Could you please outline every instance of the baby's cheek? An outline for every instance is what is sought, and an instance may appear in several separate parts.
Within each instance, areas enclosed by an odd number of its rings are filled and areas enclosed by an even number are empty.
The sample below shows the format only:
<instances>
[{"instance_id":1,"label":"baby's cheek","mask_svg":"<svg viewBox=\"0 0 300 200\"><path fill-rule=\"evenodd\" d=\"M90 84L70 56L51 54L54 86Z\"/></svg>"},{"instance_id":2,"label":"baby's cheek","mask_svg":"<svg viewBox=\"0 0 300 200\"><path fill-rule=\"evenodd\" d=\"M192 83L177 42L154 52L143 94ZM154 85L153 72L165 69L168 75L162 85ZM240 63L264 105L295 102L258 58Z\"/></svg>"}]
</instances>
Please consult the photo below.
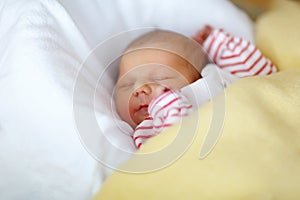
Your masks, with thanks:
<instances>
[{"instance_id":1,"label":"baby's cheek","mask_svg":"<svg viewBox=\"0 0 300 200\"><path fill-rule=\"evenodd\" d=\"M169 91L169 89L170 91L169 86L161 85L159 85L154 88L153 89L152 94L152 98L155 98L159 96L165 92Z\"/></svg>"},{"instance_id":2,"label":"baby's cheek","mask_svg":"<svg viewBox=\"0 0 300 200\"><path fill-rule=\"evenodd\" d=\"M128 109L130 115L131 117L134 112L134 106L135 108L134 104L135 106L133 95L132 95L130 99L127 103L126 105Z\"/></svg>"},{"instance_id":3,"label":"baby's cheek","mask_svg":"<svg viewBox=\"0 0 300 200\"><path fill-rule=\"evenodd\" d=\"M122 92L116 92L115 99L117 110L118 113L122 119L126 121L126 119L129 115L129 99L128 95Z\"/></svg>"},{"instance_id":4,"label":"baby's cheek","mask_svg":"<svg viewBox=\"0 0 300 200\"><path fill-rule=\"evenodd\" d=\"M172 90L179 90L184 87L188 85L189 84L191 83L189 82L185 79L180 79L178 80L175 82L174 82Z\"/></svg>"},{"instance_id":5,"label":"baby's cheek","mask_svg":"<svg viewBox=\"0 0 300 200\"><path fill-rule=\"evenodd\" d=\"M133 119L134 110L133 112L133 106L131 106L129 102L124 102L122 105L121 109L120 107L121 112L119 112L119 114L122 120L123 120L129 124L130 126L135 127L136 125Z\"/></svg>"}]
</instances>

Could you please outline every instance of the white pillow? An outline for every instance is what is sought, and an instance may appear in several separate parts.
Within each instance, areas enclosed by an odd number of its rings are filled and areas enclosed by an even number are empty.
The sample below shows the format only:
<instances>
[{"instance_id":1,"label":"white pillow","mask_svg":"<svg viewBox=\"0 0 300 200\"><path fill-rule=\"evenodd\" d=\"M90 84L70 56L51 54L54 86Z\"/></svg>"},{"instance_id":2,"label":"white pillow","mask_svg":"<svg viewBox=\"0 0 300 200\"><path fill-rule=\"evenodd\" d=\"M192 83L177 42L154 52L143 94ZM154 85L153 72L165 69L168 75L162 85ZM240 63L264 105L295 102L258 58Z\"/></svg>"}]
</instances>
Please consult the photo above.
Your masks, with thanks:
<instances>
[{"instance_id":1,"label":"white pillow","mask_svg":"<svg viewBox=\"0 0 300 200\"><path fill-rule=\"evenodd\" d=\"M94 47L100 43L116 34L120 34L121 32L139 28L150 27L158 27L175 31L183 34L187 36L191 36L203 25L208 23L216 27L222 27L228 32L245 38L253 42L253 24L247 15L227 0L169 0L125 0L99 0L89 1L79 0L75 2L72 0L60 0L74 20L77 25L87 40L91 47Z\"/></svg>"}]
</instances>

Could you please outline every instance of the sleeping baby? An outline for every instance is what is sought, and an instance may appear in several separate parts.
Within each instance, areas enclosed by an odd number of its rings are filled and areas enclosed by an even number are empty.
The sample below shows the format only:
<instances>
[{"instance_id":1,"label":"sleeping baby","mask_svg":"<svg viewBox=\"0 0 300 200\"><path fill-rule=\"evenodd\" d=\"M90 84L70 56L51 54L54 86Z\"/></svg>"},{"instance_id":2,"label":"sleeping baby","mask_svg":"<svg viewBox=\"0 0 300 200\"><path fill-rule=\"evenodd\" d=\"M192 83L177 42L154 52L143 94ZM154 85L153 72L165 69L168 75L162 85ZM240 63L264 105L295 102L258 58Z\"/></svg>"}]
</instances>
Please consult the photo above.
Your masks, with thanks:
<instances>
[{"instance_id":1,"label":"sleeping baby","mask_svg":"<svg viewBox=\"0 0 300 200\"><path fill-rule=\"evenodd\" d=\"M209 26L205 26L191 39L174 32L163 30L156 30L145 34L133 41L126 49L119 63L119 73L116 87L115 100L117 111L121 119L128 123L134 130L132 137L138 149L149 138L161 132L164 128L172 125L208 101L213 97L223 91L223 89L239 78L248 76L263 75L267 75L276 72L276 68L270 60L266 59L256 47L249 42L240 38L234 37L225 32L221 29L214 29Z\"/></svg>"}]
</instances>

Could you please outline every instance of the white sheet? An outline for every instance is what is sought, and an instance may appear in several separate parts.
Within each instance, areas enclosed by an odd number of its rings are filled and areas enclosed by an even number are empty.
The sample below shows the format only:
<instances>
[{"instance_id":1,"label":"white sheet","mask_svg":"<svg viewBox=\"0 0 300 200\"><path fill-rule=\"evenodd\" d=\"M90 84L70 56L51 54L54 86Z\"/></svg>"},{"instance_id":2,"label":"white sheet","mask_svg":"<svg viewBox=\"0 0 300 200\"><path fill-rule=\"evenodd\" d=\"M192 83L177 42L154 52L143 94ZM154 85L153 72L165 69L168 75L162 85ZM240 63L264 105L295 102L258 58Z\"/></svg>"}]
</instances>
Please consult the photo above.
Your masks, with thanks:
<instances>
[{"instance_id":1,"label":"white sheet","mask_svg":"<svg viewBox=\"0 0 300 200\"><path fill-rule=\"evenodd\" d=\"M63 8L55 1L17 1L9 0L0 2L1 17L0 34L0 70L0 184L0 199L88 199L99 188L103 178L103 171L100 166L87 152L83 147L76 132L72 115L72 100L71 96L72 82L70 74L74 74L82 58L87 54L89 50L80 32ZM65 88L55 83L56 79L63 81Z\"/></svg>"},{"instance_id":2,"label":"white sheet","mask_svg":"<svg viewBox=\"0 0 300 200\"><path fill-rule=\"evenodd\" d=\"M191 0L188 5L184 0L138 0L114 0L96 0L92 1L78 0L1 0L0 5L0 178L0 199L89 199L94 194L110 171L96 160L100 157L101 162L114 167L129 157L134 150L129 137L116 129L110 114L111 96L116 68L112 69L101 83L95 97L97 104L93 105L95 85L106 64L121 51L128 41L124 41L123 35L116 36L114 40L109 40L100 46L107 45L107 48L98 48L90 54L91 50L111 36L120 32L136 28L157 26L191 35L206 22L216 26L222 26L228 31L252 40L252 24L246 16L225 0ZM109 137L110 143L99 133L99 129ZM97 123L91 122L89 117L97 119ZM79 69L84 69L81 74L77 76ZM115 148L110 142L122 149ZM123 128L129 128L123 123ZM216 10L212 16L212 9ZM85 67L81 68L83 62Z\"/></svg>"}]
</instances>

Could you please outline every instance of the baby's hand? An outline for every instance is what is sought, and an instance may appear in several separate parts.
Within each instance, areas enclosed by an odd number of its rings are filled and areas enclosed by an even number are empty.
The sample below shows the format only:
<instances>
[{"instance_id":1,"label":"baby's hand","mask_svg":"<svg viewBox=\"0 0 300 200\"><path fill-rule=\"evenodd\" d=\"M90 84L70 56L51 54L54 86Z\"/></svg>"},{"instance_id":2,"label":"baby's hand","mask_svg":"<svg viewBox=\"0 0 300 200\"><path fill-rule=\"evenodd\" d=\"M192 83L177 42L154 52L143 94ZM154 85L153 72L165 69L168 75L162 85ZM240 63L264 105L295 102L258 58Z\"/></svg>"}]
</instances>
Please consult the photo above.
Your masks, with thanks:
<instances>
[{"instance_id":1,"label":"baby's hand","mask_svg":"<svg viewBox=\"0 0 300 200\"><path fill-rule=\"evenodd\" d=\"M192 110L192 106L189 102L186 97L179 93L179 91L177 92L170 90L169 91L163 94L157 98L152 101L149 106L149 111L150 115L153 119L153 125L157 128L156 132L160 132L163 128L171 125L175 123L181 119L184 116L188 115Z\"/></svg>"},{"instance_id":2,"label":"baby's hand","mask_svg":"<svg viewBox=\"0 0 300 200\"><path fill-rule=\"evenodd\" d=\"M170 126L179 121L182 117L187 115L192 112L192 105L188 101L185 96L177 92L170 90L155 98L149 105L148 109L150 116L148 117L137 126L133 134L134 141L138 149L148 138L149 138L161 132L165 128Z\"/></svg>"},{"instance_id":3,"label":"baby's hand","mask_svg":"<svg viewBox=\"0 0 300 200\"><path fill-rule=\"evenodd\" d=\"M205 25L203 28L198 31L197 31L196 35L192 37L193 39L201 45L203 45L203 44L213 30L213 28L209 25Z\"/></svg>"}]
</instances>

